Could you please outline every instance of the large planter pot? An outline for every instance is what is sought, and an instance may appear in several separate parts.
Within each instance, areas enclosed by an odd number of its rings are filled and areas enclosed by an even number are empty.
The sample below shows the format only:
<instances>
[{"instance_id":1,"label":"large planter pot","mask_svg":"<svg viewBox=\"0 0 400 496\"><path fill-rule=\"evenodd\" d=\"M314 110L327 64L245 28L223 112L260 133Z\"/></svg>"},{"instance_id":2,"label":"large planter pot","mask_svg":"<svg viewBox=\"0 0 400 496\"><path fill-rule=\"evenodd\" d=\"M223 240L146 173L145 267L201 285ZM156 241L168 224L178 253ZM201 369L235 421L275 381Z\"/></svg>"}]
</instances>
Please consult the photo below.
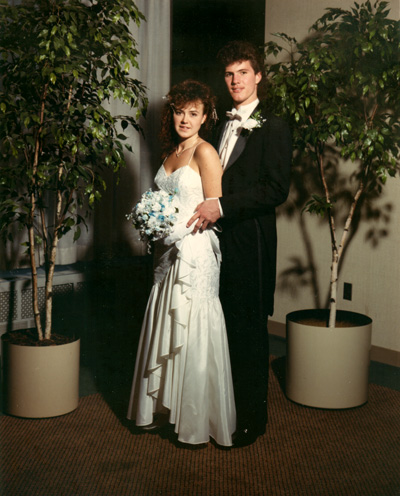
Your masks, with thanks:
<instances>
[{"instance_id":1,"label":"large planter pot","mask_svg":"<svg viewBox=\"0 0 400 496\"><path fill-rule=\"evenodd\" d=\"M331 409L342 409L360 406L368 401L368 384L372 323L371 319L364 315L351 312L338 311L337 318L337 325L334 329L326 327L326 323L328 319L328 310L304 310L291 313L287 315L286 396L293 401L307 406ZM325 328L321 326L320 321L324 322Z\"/></svg>"},{"instance_id":2,"label":"large planter pot","mask_svg":"<svg viewBox=\"0 0 400 496\"><path fill-rule=\"evenodd\" d=\"M70 343L51 346L25 346L15 344L2 340L3 379L4 407L4 413L20 417L35 418L42 418L58 416L68 413L77 408L79 400L79 371L80 339Z\"/></svg>"}]
</instances>

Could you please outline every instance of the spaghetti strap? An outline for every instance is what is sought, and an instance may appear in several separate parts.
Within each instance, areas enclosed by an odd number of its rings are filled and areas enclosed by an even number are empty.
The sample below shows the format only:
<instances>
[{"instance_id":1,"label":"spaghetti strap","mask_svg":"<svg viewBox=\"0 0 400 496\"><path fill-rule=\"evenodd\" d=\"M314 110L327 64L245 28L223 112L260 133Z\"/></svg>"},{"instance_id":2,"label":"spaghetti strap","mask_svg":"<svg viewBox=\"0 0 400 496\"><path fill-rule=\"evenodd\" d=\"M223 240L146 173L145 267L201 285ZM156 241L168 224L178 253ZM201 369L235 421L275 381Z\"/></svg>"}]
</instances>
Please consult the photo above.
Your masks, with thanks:
<instances>
[{"instance_id":1,"label":"spaghetti strap","mask_svg":"<svg viewBox=\"0 0 400 496\"><path fill-rule=\"evenodd\" d=\"M201 141L201 142L194 146L193 149L191 156L187 165L190 166L191 161L193 157L197 147L202 143L205 141Z\"/></svg>"}]
</instances>

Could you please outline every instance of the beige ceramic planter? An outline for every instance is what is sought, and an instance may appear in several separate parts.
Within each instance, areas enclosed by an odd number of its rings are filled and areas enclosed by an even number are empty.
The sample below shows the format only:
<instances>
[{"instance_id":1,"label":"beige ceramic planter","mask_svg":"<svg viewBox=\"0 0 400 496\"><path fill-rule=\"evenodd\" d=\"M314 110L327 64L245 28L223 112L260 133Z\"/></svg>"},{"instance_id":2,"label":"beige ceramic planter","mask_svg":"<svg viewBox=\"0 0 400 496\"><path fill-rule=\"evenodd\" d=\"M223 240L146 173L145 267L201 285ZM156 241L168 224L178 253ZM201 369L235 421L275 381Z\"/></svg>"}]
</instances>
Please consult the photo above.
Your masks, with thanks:
<instances>
[{"instance_id":1,"label":"beige ceramic planter","mask_svg":"<svg viewBox=\"0 0 400 496\"><path fill-rule=\"evenodd\" d=\"M16 345L2 340L3 378L4 404L4 412L13 416L32 418L42 418L58 416L68 413L77 408L79 400L79 371L80 339L71 343L53 346L40 347Z\"/></svg>"},{"instance_id":2,"label":"beige ceramic planter","mask_svg":"<svg viewBox=\"0 0 400 496\"><path fill-rule=\"evenodd\" d=\"M369 317L351 312L338 311L338 322L344 319L351 322L344 327L336 327L332 329L301 323L304 318L307 322L312 318L322 317L327 320L327 310L304 310L287 314L287 347L286 370L286 394L288 398L298 403L308 406L331 409L341 409L359 406L367 402L368 398L368 384L372 321Z\"/></svg>"}]
</instances>

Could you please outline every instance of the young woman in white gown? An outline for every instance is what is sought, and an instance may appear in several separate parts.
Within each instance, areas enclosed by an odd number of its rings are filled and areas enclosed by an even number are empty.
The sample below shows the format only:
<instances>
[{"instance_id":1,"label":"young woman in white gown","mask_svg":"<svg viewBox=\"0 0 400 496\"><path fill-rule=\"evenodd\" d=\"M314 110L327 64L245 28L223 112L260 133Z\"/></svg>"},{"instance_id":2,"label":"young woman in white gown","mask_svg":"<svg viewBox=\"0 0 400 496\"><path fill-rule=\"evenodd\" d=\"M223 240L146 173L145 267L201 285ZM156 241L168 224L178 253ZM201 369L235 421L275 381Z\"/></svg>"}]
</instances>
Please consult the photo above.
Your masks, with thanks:
<instances>
[{"instance_id":1,"label":"young woman in white gown","mask_svg":"<svg viewBox=\"0 0 400 496\"><path fill-rule=\"evenodd\" d=\"M166 414L170 423L174 425L179 441L192 444L207 443L211 437L221 446L231 446L236 424L236 416L225 323L219 298L219 273L221 261L218 240L211 227L194 235L186 225L196 206L206 198L221 196L221 180L222 170L217 151L203 139L212 125L215 112L215 100L208 86L194 80L188 80L173 87L168 95L162 119L161 138L164 160L154 179L157 187L171 193L175 191L179 201L178 220L171 235L155 243L156 267L154 273L154 282L143 322L137 354L132 388L127 417L135 420L137 426L153 426L155 413Z\"/></svg>"}]
</instances>

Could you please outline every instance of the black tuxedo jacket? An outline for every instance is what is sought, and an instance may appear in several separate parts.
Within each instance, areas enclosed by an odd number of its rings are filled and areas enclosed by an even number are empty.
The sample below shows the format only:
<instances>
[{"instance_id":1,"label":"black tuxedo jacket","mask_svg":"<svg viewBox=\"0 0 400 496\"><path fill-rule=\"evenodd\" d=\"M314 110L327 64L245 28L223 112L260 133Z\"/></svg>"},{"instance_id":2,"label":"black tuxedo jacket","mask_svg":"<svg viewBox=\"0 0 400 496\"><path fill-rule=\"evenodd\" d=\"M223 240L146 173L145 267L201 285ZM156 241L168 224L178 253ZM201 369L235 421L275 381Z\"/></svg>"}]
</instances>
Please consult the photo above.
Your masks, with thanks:
<instances>
[{"instance_id":1,"label":"black tuxedo jacket","mask_svg":"<svg viewBox=\"0 0 400 496\"><path fill-rule=\"evenodd\" d=\"M241 279L258 277L258 282L253 284L247 281L247 287L241 289L248 296L252 291L251 298L256 298L267 314L272 315L276 273L276 256L277 244L275 208L284 202L288 195L290 183L290 170L292 158L292 149L290 132L286 123L271 113L261 109L264 122L261 127L253 129L247 136L240 135L233 150L222 177L222 196L220 200L224 216L218 221L222 229L220 236L222 255L221 275L230 275L221 279L221 284L233 284L237 286L236 291L240 291ZM219 129L216 145L217 149L224 129L224 122ZM233 279L233 272L238 272L237 280ZM259 105L252 114L259 110Z\"/></svg>"}]
</instances>

